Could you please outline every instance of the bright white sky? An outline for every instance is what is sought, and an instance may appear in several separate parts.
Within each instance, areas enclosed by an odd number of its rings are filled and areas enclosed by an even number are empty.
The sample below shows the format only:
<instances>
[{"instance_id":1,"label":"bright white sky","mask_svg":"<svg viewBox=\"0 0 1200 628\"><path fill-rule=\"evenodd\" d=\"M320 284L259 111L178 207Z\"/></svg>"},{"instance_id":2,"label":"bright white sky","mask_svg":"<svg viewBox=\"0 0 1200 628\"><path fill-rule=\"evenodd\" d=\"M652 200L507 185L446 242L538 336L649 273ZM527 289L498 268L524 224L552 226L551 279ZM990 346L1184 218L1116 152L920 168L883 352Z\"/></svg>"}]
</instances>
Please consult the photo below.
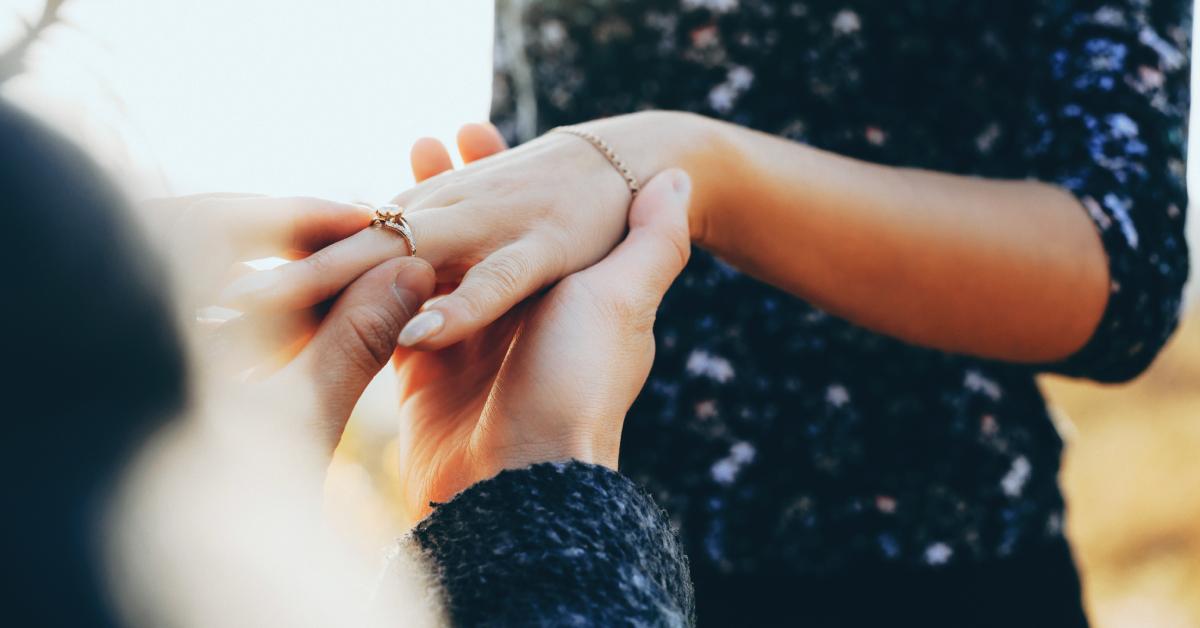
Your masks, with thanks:
<instances>
[{"instance_id":1,"label":"bright white sky","mask_svg":"<svg viewBox=\"0 0 1200 628\"><path fill-rule=\"evenodd\" d=\"M30 73L6 84L2 93L45 117L96 152L139 196L221 191L316 195L335 199L382 202L411 184L407 148L421 135L432 135L450 143L459 124L487 118L491 82L492 0L68 0L64 14L72 25L56 27L32 53ZM43 0L0 0L0 46L18 32L17 14L33 19ZM1200 220L1193 218L1189 224L1195 260L1200 263ZM1198 190L1196 159L1188 167L1192 190Z\"/></svg>"},{"instance_id":2,"label":"bright white sky","mask_svg":"<svg viewBox=\"0 0 1200 628\"><path fill-rule=\"evenodd\" d=\"M227 191L310 195L381 202L410 184L407 148L423 134L450 141L461 122L486 120L491 82L492 0L311 0L68 0L63 14L72 25L55 27L31 56L31 73L7 84L4 94L42 115L103 155L109 166L143 194ZM35 18L43 0L0 0L0 42L9 42L19 27L16 15Z\"/></svg>"}]
</instances>

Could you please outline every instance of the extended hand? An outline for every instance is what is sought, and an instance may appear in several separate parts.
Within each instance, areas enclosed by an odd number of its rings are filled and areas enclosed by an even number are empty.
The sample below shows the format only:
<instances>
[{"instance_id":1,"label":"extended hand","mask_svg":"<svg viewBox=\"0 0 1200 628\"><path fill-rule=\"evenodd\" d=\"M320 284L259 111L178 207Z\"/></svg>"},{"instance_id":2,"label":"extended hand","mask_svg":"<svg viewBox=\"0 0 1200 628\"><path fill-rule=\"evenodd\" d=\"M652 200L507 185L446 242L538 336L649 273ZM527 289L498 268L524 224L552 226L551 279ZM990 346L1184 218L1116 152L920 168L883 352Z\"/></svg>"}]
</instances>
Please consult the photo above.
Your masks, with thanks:
<instances>
[{"instance_id":1,"label":"extended hand","mask_svg":"<svg viewBox=\"0 0 1200 628\"><path fill-rule=\"evenodd\" d=\"M526 298L567 275L597 262L617 244L624 230L631 195L624 180L600 152L582 138L561 134L543 137L512 150L481 159L460 170L433 176L395 198L413 229L419 253L437 269L440 282L461 282L453 292L430 308L403 338L404 343L424 349L439 349L458 342L492 322ZM245 281L236 295L235 303L282 308L303 308L327 299L352 278L385 259L405 254L404 244L386 233L363 231L293 263Z\"/></svg>"}]
</instances>

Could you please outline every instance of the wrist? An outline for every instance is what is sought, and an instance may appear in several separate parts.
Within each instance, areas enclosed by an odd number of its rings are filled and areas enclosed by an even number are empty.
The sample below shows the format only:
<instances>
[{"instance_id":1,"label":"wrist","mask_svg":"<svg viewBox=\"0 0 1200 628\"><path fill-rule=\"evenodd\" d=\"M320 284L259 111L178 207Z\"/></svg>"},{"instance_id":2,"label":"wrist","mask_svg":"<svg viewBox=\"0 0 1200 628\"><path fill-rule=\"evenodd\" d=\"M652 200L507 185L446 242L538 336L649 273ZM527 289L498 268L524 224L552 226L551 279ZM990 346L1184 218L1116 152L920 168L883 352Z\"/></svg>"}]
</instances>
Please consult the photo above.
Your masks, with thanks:
<instances>
[{"instance_id":1,"label":"wrist","mask_svg":"<svg viewBox=\"0 0 1200 628\"><path fill-rule=\"evenodd\" d=\"M599 438L583 430L554 434L521 435L513 442L503 444L474 442L473 456L481 468L480 479L491 477L507 469L522 469L539 463L575 460L586 463L617 469L619 454L619 431L616 439L608 438Z\"/></svg>"},{"instance_id":2,"label":"wrist","mask_svg":"<svg viewBox=\"0 0 1200 628\"><path fill-rule=\"evenodd\" d=\"M629 167L643 184L663 170L676 167L686 170L692 179L693 187L688 213L691 241L702 247L708 247L710 215L721 205L722 182L732 144L728 136L728 125L697 114L675 111L645 111L586 122L579 126L604 139Z\"/></svg>"}]
</instances>

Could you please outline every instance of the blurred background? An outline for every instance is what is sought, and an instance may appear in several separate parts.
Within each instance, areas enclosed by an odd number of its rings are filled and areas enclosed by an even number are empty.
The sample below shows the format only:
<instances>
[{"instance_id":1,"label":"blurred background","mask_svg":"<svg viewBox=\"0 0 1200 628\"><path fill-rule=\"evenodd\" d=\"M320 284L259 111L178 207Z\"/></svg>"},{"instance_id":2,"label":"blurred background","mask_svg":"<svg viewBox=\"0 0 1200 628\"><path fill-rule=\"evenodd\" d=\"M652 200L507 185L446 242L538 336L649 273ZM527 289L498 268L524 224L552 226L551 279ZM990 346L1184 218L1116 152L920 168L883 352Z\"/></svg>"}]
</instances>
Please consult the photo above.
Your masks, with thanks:
<instances>
[{"instance_id":1,"label":"blurred background","mask_svg":"<svg viewBox=\"0 0 1200 628\"><path fill-rule=\"evenodd\" d=\"M91 150L134 197L230 191L382 202L412 183L407 150L416 138L430 134L450 145L459 124L486 119L490 101L493 0L379 2L362 0L297 4L283 0L2 0L0 7L0 95L39 116ZM1151 370L1133 384L1111 387L1051 377L1042 382L1069 441L1062 481L1069 501L1069 529L1081 564L1088 606L1096 627L1200 627L1200 317L1193 280L1189 309L1179 332ZM327 486L330 516L368 548L378 547L396 535L396 453L388 379L379 380L359 405ZM1190 220L1194 276L1200 249L1200 220ZM1189 186L1197 191L1195 160L1189 160Z\"/></svg>"}]
</instances>

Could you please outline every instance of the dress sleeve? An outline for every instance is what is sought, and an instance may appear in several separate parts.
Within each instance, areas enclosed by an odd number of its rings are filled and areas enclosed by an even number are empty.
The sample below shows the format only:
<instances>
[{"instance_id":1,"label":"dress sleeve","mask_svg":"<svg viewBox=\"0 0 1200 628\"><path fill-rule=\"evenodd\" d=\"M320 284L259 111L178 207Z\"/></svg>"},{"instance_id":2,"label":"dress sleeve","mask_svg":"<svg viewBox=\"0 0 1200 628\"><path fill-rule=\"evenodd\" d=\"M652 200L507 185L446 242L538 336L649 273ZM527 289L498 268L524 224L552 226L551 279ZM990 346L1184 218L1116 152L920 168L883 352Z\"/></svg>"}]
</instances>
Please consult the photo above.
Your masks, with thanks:
<instances>
[{"instance_id":1,"label":"dress sleeve","mask_svg":"<svg viewBox=\"0 0 1200 628\"><path fill-rule=\"evenodd\" d=\"M623 476L604 467L570 462L540 464L525 469L505 471L492 479L474 485L437 509L413 531L410 541L434 572L449 620L455 626L501 625L506 626L627 625L694 626L694 600L687 560L665 514L647 494Z\"/></svg>"},{"instance_id":2,"label":"dress sleeve","mask_svg":"<svg viewBox=\"0 0 1200 628\"><path fill-rule=\"evenodd\" d=\"M1190 0L1122 1L1079 0L1046 1L1054 7L1035 38L1031 108L1032 132L1028 143L1032 177L1057 184L1074 193L1096 226L1107 254L1111 281L1107 308L1091 339L1080 351L1059 363L1044 365L1046 370L1104 381L1124 381L1137 375L1149 366L1178 323L1182 289L1188 273L1188 255L1184 232L1186 206L1185 161L1189 90Z\"/></svg>"}]
</instances>

